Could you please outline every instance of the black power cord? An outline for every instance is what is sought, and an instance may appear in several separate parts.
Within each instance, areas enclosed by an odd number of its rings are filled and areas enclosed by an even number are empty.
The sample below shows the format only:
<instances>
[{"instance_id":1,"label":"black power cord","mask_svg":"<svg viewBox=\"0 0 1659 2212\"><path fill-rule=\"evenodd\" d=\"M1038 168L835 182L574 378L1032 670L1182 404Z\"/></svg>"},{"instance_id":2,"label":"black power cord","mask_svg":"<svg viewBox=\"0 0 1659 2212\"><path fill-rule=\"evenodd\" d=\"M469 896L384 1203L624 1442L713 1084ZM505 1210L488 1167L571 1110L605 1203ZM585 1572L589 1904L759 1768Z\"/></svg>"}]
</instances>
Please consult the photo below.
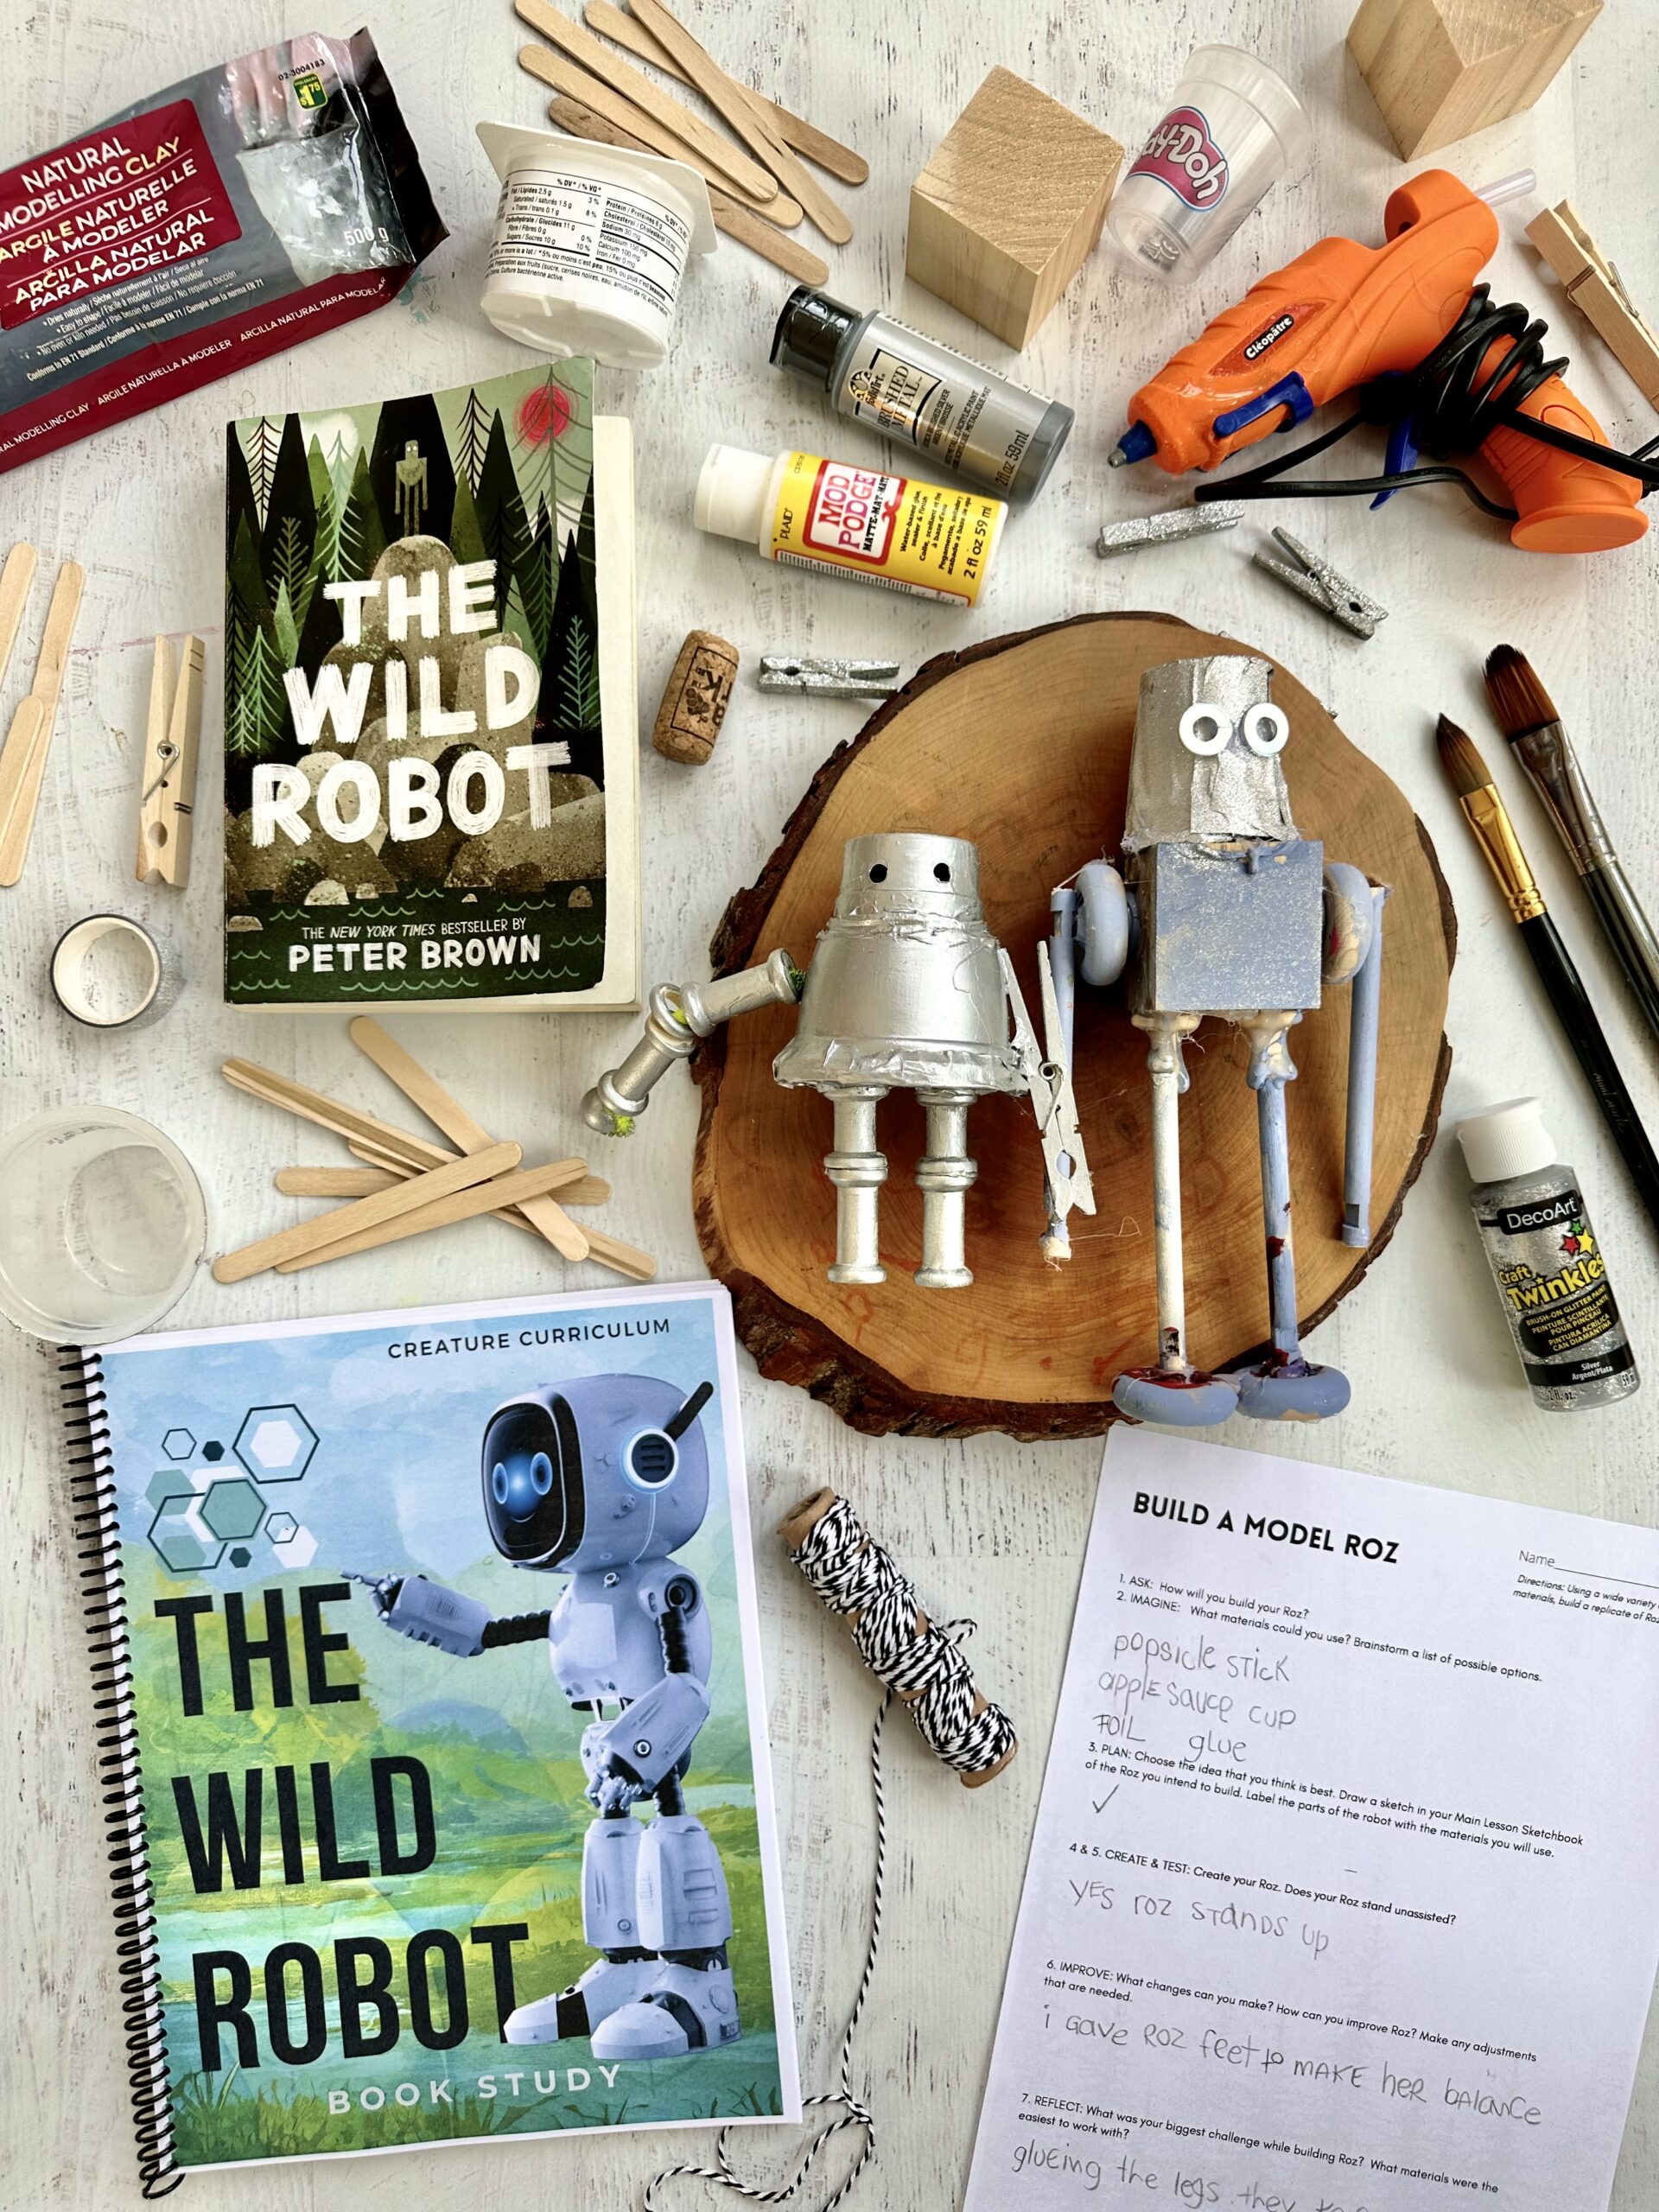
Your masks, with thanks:
<instances>
[{"instance_id":1,"label":"black power cord","mask_svg":"<svg viewBox=\"0 0 1659 2212\"><path fill-rule=\"evenodd\" d=\"M1448 464L1446 456L1475 452L1496 429L1507 429L1637 480L1644 497L1659 488L1659 435L1628 454L1519 413L1526 399L1568 365L1566 357L1545 359L1542 345L1548 326L1518 303L1493 305L1489 285L1475 286L1467 306L1446 337L1412 372L1376 378L1361 389L1357 410L1332 429L1277 458L1195 487L1195 500L1372 495L1433 483L1454 483L1476 506L1497 519L1514 522L1517 511L1492 500L1464 470ZM1332 447L1364 423L1391 425L1404 421L1418 449L1435 454L1438 465L1357 478L1281 480L1289 470ZM1508 336L1510 348L1484 372L1484 356L1495 342Z\"/></svg>"}]
</instances>

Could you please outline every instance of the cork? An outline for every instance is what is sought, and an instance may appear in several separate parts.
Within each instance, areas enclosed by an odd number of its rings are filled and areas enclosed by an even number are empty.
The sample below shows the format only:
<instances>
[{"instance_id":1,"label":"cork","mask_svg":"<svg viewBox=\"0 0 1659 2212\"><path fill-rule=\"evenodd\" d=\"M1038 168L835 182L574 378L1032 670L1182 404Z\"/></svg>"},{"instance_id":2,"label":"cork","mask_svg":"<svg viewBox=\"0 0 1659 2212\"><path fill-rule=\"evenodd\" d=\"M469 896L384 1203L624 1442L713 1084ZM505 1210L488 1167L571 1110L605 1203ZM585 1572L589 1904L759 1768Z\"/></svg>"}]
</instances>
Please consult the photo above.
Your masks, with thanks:
<instances>
[{"instance_id":1,"label":"cork","mask_svg":"<svg viewBox=\"0 0 1659 2212\"><path fill-rule=\"evenodd\" d=\"M722 723L739 665L738 649L715 633L695 629L684 638L659 704L652 730L652 746L664 756L686 765L701 765L709 760Z\"/></svg>"}]
</instances>

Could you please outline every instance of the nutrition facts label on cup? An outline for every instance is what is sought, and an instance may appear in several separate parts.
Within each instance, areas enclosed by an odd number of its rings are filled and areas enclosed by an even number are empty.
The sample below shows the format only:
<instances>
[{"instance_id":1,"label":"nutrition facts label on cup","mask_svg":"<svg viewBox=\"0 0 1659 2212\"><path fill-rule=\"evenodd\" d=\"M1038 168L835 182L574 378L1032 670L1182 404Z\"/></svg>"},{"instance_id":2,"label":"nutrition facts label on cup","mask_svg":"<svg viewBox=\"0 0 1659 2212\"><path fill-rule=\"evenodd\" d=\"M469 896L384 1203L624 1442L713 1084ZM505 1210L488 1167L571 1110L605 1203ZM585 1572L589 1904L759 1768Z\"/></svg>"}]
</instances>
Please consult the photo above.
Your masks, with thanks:
<instances>
[{"instance_id":1,"label":"nutrition facts label on cup","mask_svg":"<svg viewBox=\"0 0 1659 2212\"><path fill-rule=\"evenodd\" d=\"M505 184L487 270L488 276L520 276L539 280L586 277L626 293L666 318L671 309L690 246L690 227L670 210L645 196L577 174L541 171L515 174Z\"/></svg>"}]
</instances>

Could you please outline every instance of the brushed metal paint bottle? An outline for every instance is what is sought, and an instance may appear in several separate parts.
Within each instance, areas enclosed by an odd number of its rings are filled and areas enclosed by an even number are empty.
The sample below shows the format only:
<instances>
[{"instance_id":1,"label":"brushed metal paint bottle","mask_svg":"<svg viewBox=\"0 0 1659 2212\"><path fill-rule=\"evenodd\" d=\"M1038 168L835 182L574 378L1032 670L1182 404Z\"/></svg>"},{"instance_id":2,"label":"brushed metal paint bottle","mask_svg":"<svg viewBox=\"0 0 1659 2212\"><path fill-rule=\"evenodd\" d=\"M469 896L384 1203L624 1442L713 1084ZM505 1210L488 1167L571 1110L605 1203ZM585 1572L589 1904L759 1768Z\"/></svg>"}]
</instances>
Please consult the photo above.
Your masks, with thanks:
<instances>
[{"instance_id":1,"label":"brushed metal paint bottle","mask_svg":"<svg viewBox=\"0 0 1659 2212\"><path fill-rule=\"evenodd\" d=\"M837 412L906 440L918 451L1017 505L1028 501L1044 482L1073 423L1072 410L1014 383L996 372L880 312L859 313L803 284L791 292L779 315L772 342L771 362L824 389Z\"/></svg>"},{"instance_id":2,"label":"brushed metal paint bottle","mask_svg":"<svg viewBox=\"0 0 1659 2212\"><path fill-rule=\"evenodd\" d=\"M1573 1168L1558 1161L1536 1098L1510 1101L1459 1121L1456 1129L1474 1185L1470 1200L1534 1402L1548 1411L1580 1410L1616 1402L1638 1389L1640 1376Z\"/></svg>"}]
</instances>

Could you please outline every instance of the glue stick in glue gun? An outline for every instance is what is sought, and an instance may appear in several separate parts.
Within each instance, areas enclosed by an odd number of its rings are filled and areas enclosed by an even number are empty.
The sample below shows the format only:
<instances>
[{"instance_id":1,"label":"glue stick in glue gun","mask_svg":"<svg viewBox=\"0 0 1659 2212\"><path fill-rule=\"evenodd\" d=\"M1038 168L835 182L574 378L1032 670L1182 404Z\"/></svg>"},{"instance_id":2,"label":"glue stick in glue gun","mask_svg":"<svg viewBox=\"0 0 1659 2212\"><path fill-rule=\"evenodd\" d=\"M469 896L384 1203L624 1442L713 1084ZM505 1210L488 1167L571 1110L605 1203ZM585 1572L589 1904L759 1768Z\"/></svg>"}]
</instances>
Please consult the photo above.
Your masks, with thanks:
<instances>
[{"instance_id":1,"label":"glue stick in glue gun","mask_svg":"<svg viewBox=\"0 0 1659 2212\"><path fill-rule=\"evenodd\" d=\"M1248 445L1305 421L1316 408L1376 378L1413 371L1446 337L1468 305L1471 291L1500 239L1491 203L1447 171L1433 168L1395 189L1385 207L1385 245L1373 249L1343 237L1331 237L1255 285L1135 393L1129 405L1130 425L1112 457L1113 467L1153 458L1170 474L1211 467ZM1529 550L1582 552L1628 543L1646 531L1637 480L1503 429L1485 439L1480 454L1505 484L1518 512L1511 541ZM1605 433L1556 377L1528 397L1520 411L1601 443ZM1482 360L1484 371L1513 346L1513 338L1497 337ZM1490 188L1491 200L1509 196L1509 181Z\"/></svg>"}]
</instances>

